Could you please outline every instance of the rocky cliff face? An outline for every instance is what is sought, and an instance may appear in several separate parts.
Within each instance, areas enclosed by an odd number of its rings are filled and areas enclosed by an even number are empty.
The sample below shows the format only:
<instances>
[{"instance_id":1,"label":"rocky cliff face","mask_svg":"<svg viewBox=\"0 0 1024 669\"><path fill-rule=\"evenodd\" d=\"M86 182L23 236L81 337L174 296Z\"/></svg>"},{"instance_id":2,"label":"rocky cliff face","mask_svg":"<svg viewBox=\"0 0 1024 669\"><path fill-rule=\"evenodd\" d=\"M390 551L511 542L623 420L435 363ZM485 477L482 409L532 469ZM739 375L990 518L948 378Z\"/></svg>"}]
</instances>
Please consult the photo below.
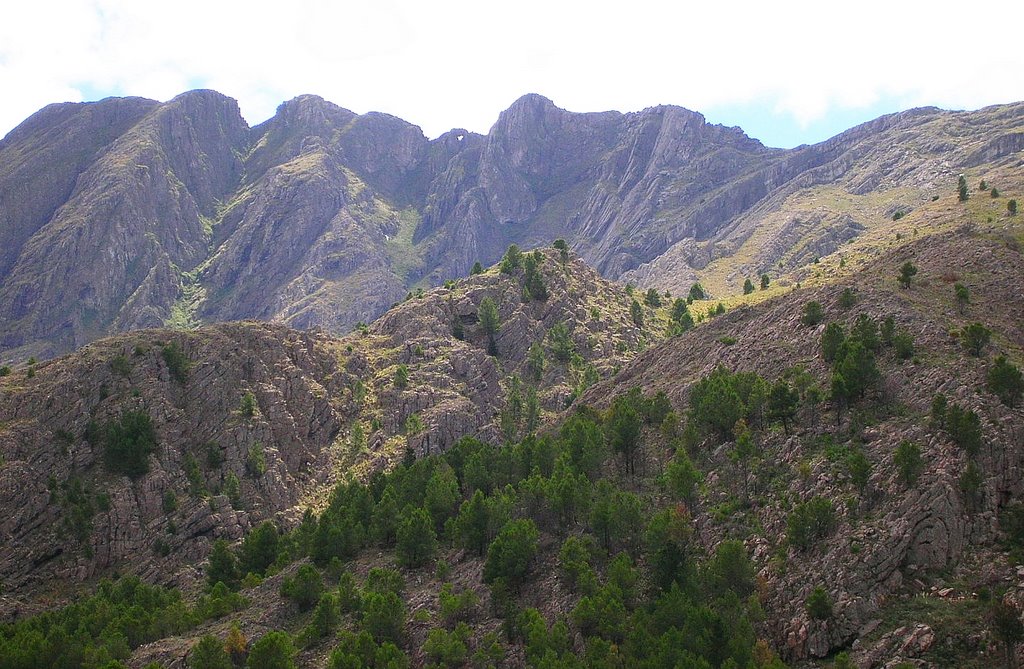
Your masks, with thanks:
<instances>
[{"instance_id":1,"label":"rocky cliff face","mask_svg":"<svg viewBox=\"0 0 1024 669\"><path fill-rule=\"evenodd\" d=\"M65 596L58 584L74 585L116 571L138 573L148 580L191 587L203 580L199 567L215 538L237 539L258 522L271 518L286 526L296 522L305 508L320 506L334 485L346 476L368 472L400 459L409 447L419 453L442 451L465 435L500 441L501 419L515 375L524 389L539 388L540 420L564 408L567 399L614 371L661 333L662 326L637 327L630 316L631 297L581 262L550 250L541 252L540 274L549 294L546 300L523 300L523 271L503 275L496 269L410 298L372 326L341 339L258 322L221 324L193 331L145 330L95 342L70 355L0 378L0 531L5 551L0 556L0 612L4 617L33 610L49 596ZM112 472L107 460L108 430L131 411L143 411L151 418L157 440L145 474L134 479ZM490 356L477 313L485 297L497 304L501 322L495 337L499 357ZM558 360L547 333L557 324L565 325L572 359ZM541 370L527 363L533 341L544 351ZM405 383L396 381L399 365L408 372ZM250 392L255 404L246 411L243 400ZM452 334L456 322L462 327L461 340ZM231 491L232 479L239 483L237 497Z\"/></svg>"},{"instance_id":2,"label":"rocky cliff face","mask_svg":"<svg viewBox=\"0 0 1024 669\"><path fill-rule=\"evenodd\" d=\"M1021 104L959 114L927 108L881 118L815 146L785 151L765 148L740 130L707 124L701 115L678 107L656 107L633 113L570 113L537 94L523 97L502 114L486 137L457 129L429 141L416 126L382 113L356 114L311 95L283 103L274 118L248 129L232 100L211 91L195 91L163 104L141 99L112 99L81 105L55 105L38 112L0 143L0 347L11 360L62 353L109 333L165 324L181 326L239 318L255 318L343 333L360 321L370 321L412 288L435 286L466 273L475 261L494 262L512 241L530 247L562 237L605 276L680 290L699 277L719 295L736 291L749 274L801 267L898 212L910 210L948 186L958 172L1019 159Z\"/></svg>"}]
</instances>

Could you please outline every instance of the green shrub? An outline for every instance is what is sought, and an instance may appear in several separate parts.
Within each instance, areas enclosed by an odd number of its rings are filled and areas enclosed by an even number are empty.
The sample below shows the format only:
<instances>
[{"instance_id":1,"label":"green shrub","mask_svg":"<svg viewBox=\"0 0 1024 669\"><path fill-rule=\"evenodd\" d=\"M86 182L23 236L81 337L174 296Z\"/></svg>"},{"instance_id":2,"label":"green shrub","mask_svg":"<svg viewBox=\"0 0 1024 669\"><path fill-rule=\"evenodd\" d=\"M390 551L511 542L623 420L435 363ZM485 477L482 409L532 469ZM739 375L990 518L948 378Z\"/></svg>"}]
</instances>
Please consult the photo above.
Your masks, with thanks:
<instances>
[{"instance_id":1,"label":"green shrub","mask_svg":"<svg viewBox=\"0 0 1024 669\"><path fill-rule=\"evenodd\" d=\"M805 608L809 617L813 620L826 620L831 618L833 614L833 607L831 599L825 589L817 585L808 597L805 604Z\"/></svg>"},{"instance_id":2,"label":"green shrub","mask_svg":"<svg viewBox=\"0 0 1024 669\"><path fill-rule=\"evenodd\" d=\"M248 449L245 466L247 474L253 478L258 478L264 475L267 469L264 450L260 443L256 442Z\"/></svg>"},{"instance_id":3,"label":"green shrub","mask_svg":"<svg viewBox=\"0 0 1024 669\"><path fill-rule=\"evenodd\" d=\"M277 559L280 548L280 536L277 528L272 521L264 521L246 535L239 549L239 566L241 574L253 573L263 576L267 570Z\"/></svg>"},{"instance_id":4,"label":"green shrub","mask_svg":"<svg viewBox=\"0 0 1024 669\"><path fill-rule=\"evenodd\" d=\"M820 303L816 301L810 301L805 304L803 314L801 318L801 323L810 327L819 324L824 318L824 312Z\"/></svg>"},{"instance_id":5,"label":"green shrub","mask_svg":"<svg viewBox=\"0 0 1024 669\"><path fill-rule=\"evenodd\" d=\"M104 462L109 471L134 478L138 478L147 473L149 456L156 448L156 433L149 414L142 410L132 410L124 413L119 421L109 424L106 429L105 439Z\"/></svg>"},{"instance_id":6,"label":"green shrub","mask_svg":"<svg viewBox=\"0 0 1024 669\"><path fill-rule=\"evenodd\" d=\"M130 375L131 369L131 365L126 356L120 354L113 357L110 362L110 366L113 373L119 376L126 377Z\"/></svg>"},{"instance_id":7,"label":"green shrub","mask_svg":"<svg viewBox=\"0 0 1024 669\"><path fill-rule=\"evenodd\" d=\"M963 344L970 354L976 357L980 356L983 349L989 342L991 337L991 331L980 323L975 322L965 327L962 333L962 338Z\"/></svg>"},{"instance_id":8,"label":"green shrub","mask_svg":"<svg viewBox=\"0 0 1024 669\"><path fill-rule=\"evenodd\" d=\"M539 531L531 519L521 519L509 522L499 533L488 549L483 575L483 580L488 584L500 579L513 587L523 583L528 575L539 547Z\"/></svg>"},{"instance_id":9,"label":"green shrub","mask_svg":"<svg viewBox=\"0 0 1024 669\"><path fill-rule=\"evenodd\" d=\"M511 244L508 248L500 263L499 268L502 274L512 274L521 267L523 255L519 247L515 244Z\"/></svg>"},{"instance_id":10,"label":"green shrub","mask_svg":"<svg viewBox=\"0 0 1024 669\"><path fill-rule=\"evenodd\" d=\"M900 268L898 279L898 283L905 289L909 289L913 280L913 278L918 272L917 267L912 262L908 261Z\"/></svg>"},{"instance_id":11,"label":"green shrub","mask_svg":"<svg viewBox=\"0 0 1024 669\"><path fill-rule=\"evenodd\" d=\"M184 383L187 381L190 363L177 341L169 343L162 347L161 351L161 355L167 366L171 378L180 383Z\"/></svg>"},{"instance_id":12,"label":"green shrub","mask_svg":"<svg viewBox=\"0 0 1024 669\"><path fill-rule=\"evenodd\" d=\"M419 507L406 506L401 513L396 535L396 550L399 562L403 565L412 568L423 566L432 558L436 549L436 537L433 521L426 509Z\"/></svg>"},{"instance_id":13,"label":"green shrub","mask_svg":"<svg viewBox=\"0 0 1024 669\"><path fill-rule=\"evenodd\" d=\"M464 664L468 654L467 643L471 635L471 629L464 623L460 623L450 632L442 628L434 628L428 633L423 649L429 660L445 667L458 667Z\"/></svg>"},{"instance_id":14,"label":"green shrub","mask_svg":"<svg viewBox=\"0 0 1024 669\"><path fill-rule=\"evenodd\" d=\"M250 650L246 665L247 669L295 669L294 657L296 650L288 633L280 631L270 631L255 642Z\"/></svg>"},{"instance_id":15,"label":"green shrub","mask_svg":"<svg viewBox=\"0 0 1024 669\"><path fill-rule=\"evenodd\" d=\"M237 558L231 551L227 542L222 539L218 539L214 543L209 558L207 569L207 583L212 587L219 583L223 583L230 588L237 588L240 580Z\"/></svg>"},{"instance_id":16,"label":"green shrub","mask_svg":"<svg viewBox=\"0 0 1024 669\"><path fill-rule=\"evenodd\" d=\"M897 448L894 454L894 463L897 468L899 480L905 485L909 487L914 485L923 469L923 463L919 446L911 441L903 440Z\"/></svg>"},{"instance_id":17,"label":"green shrub","mask_svg":"<svg viewBox=\"0 0 1024 669\"><path fill-rule=\"evenodd\" d=\"M438 598L439 604L439 613L443 621L449 626L470 620L479 602L479 597L474 590L467 589L455 594L452 584L446 582L440 590Z\"/></svg>"},{"instance_id":18,"label":"green shrub","mask_svg":"<svg viewBox=\"0 0 1024 669\"><path fill-rule=\"evenodd\" d=\"M313 565L303 564L294 575L283 580L280 590L281 595L295 603L300 611L306 611L310 609L318 602L323 591L323 582L320 574Z\"/></svg>"},{"instance_id":19,"label":"green shrub","mask_svg":"<svg viewBox=\"0 0 1024 669\"><path fill-rule=\"evenodd\" d=\"M816 541L825 537L835 529L837 522L833 505L830 500L816 496L795 506L789 516L787 523L789 542L798 549L805 550L812 547Z\"/></svg>"},{"instance_id":20,"label":"green shrub","mask_svg":"<svg viewBox=\"0 0 1024 669\"><path fill-rule=\"evenodd\" d=\"M945 419L946 429L952 439L970 455L976 455L981 448L983 435L979 416L975 412L954 404L947 407Z\"/></svg>"},{"instance_id":21,"label":"green shrub","mask_svg":"<svg viewBox=\"0 0 1024 669\"><path fill-rule=\"evenodd\" d=\"M378 643L389 642L400 644L406 615L405 607L400 597L393 592L378 593L368 592L362 597L362 626Z\"/></svg>"},{"instance_id":22,"label":"green shrub","mask_svg":"<svg viewBox=\"0 0 1024 669\"><path fill-rule=\"evenodd\" d=\"M987 373L987 385L990 391L997 395L1003 403L1013 408L1019 403L1024 392L1024 377L1019 369L1003 356L998 356Z\"/></svg>"},{"instance_id":23,"label":"green shrub","mask_svg":"<svg viewBox=\"0 0 1024 669\"><path fill-rule=\"evenodd\" d=\"M394 375L394 387L400 389L404 389L407 387L409 378L409 371L407 365L401 364L397 366Z\"/></svg>"},{"instance_id":24,"label":"green shrub","mask_svg":"<svg viewBox=\"0 0 1024 669\"><path fill-rule=\"evenodd\" d=\"M195 645L189 654L187 662L189 669L232 669L231 659L225 650L221 641L212 635L206 634L200 638L199 642Z\"/></svg>"},{"instance_id":25,"label":"green shrub","mask_svg":"<svg viewBox=\"0 0 1024 669\"><path fill-rule=\"evenodd\" d=\"M250 391L246 391L241 398L240 407L240 413L245 417L252 417L255 415L257 408L256 396Z\"/></svg>"}]
</instances>

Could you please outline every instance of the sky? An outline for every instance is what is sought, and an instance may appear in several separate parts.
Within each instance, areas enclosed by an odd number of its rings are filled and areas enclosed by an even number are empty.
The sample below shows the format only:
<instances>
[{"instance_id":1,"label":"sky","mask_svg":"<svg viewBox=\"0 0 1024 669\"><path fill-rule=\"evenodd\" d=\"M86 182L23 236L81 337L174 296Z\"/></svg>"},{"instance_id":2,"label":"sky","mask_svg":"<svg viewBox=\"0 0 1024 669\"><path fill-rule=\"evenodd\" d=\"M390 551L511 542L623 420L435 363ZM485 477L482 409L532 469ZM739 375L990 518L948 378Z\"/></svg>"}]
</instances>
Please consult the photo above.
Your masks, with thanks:
<instances>
[{"instance_id":1,"label":"sky","mask_svg":"<svg viewBox=\"0 0 1024 669\"><path fill-rule=\"evenodd\" d=\"M242 114L251 125L269 118L281 102L311 92L356 112L383 111L419 125L430 138L456 127L485 133L503 110L524 93L541 93L571 111L636 111L659 104L676 104L703 113L710 122L737 125L769 146L787 147L820 141L880 114L926 105L962 110L1024 99L1024 54L1020 38L1024 7L1020 0L990 0L982 4L905 0L842 2L686 2L635 0L629 2L406 0L296 0L272 2L261 0L39 0L0 4L0 136L48 103L90 101L113 95L136 95L164 101L193 88L212 88L238 100Z\"/></svg>"}]
</instances>

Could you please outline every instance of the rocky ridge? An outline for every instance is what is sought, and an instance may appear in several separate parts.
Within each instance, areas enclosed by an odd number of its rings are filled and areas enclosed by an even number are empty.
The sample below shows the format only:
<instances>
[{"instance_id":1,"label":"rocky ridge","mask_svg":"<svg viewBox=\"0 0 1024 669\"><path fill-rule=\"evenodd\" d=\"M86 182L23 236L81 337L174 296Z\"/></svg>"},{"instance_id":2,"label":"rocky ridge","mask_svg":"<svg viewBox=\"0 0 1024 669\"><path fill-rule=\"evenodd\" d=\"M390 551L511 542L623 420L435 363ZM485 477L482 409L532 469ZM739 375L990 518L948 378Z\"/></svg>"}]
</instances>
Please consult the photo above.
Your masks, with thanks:
<instances>
[{"instance_id":1,"label":"rocky ridge","mask_svg":"<svg viewBox=\"0 0 1024 669\"><path fill-rule=\"evenodd\" d=\"M575 258L562 259L558 250L538 251L547 300L523 300L523 270L504 275L496 268L410 298L372 325L341 339L258 322L218 324L194 331L144 330L95 342L72 354L0 377L0 509L6 510L0 529L5 548L0 563L4 617L34 610L46 597L63 597L78 584L115 571L136 573L148 580L191 588L202 580L198 567L215 538L237 539L262 519L276 519L286 526L297 521L305 508L317 508L338 481L388 466L410 449L420 454L442 450L467 435L498 441L503 437L499 424L513 375L522 378L523 388L538 387L541 417L559 411L585 384L609 375L664 330L660 323L637 328L630 314L631 297ZM157 445L146 474L136 479L111 473L104 465L104 430L130 411L144 410L152 419ZM491 357L476 314L485 297L496 302L502 323L495 337L499 357ZM565 363L554 359L546 334L556 324L566 325L574 357ZM528 353L532 342L542 342L546 360L539 378L529 372ZM229 478L239 482L237 500L229 498ZM395 380L400 365L409 372L404 386ZM464 325L462 340L451 333L456 320ZM188 369L174 365L176 347ZM254 406L244 408L249 392Z\"/></svg>"}]
</instances>

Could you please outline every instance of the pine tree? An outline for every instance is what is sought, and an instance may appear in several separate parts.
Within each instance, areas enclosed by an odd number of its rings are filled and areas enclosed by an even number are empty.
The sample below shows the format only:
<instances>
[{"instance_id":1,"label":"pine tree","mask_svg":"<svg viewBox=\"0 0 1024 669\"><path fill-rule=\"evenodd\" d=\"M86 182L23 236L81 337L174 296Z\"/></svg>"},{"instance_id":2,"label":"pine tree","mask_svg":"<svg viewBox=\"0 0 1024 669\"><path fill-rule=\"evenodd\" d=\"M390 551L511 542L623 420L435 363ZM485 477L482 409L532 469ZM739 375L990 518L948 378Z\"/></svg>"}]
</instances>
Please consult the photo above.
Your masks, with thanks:
<instances>
[{"instance_id":1,"label":"pine tree","mask_svg":"<svg viewBox=\"0 0 1024 669\"><path fill-rule=\"evenodd\" d=\"M755 291L754 285L750 279L746 277L743 287L743 292L745 296Z\"/></svg>"},{"instance_id":2,"label":"pine tree","mask_svg":"<svg viewBox=\"0 0 1024 669\"><path fill-rule=\"evenodd\" d=\"M958 282L954 284L954 289L956 305L958 310L961 315L965 313L967 306L970 302L969 291L967 287L963 284Z\"/></svg>"},{"instance_id":3,"label":"pine tree","mask_svg":"<svg viewBox=\"0 0 1024 669\"><path fill-rule=\"evenodd\" d=\"M913 278L918 272L918 270L914 264L908 261L901 267L898 279L899 284L905 289L909 289L911 285Z\"/></svg>"},{"instance_id":4,"label":"pine tree","mask_svg":"<svg viewBox=\"0 0 1024 669\"><path fill-rule=\"evenodd\" d=\"M968 188L965 176L961 174L958 180L958 198L960 202L965 202L969 199Z\"/></svg>"},{"instance_id":5,"label":"pine tree","mask_svg":"<svg viewBox=\"0 0 1024 669\"><path fill-rule=\"evenodd\" d=\"M493 356L497 356L497 348L494 336L500 328L500 316L496 304L493 299L489 297L485 297L481 302L478 309L478 318L482 328L488 336L488 353Z\"/></svg>"},{"instance_id":6,"label":"pine tree","mask_svg":"<svg viewBox=\"0 0 1024 669\"><path fill-rule=\"evenodd\" d=\"M436 549L436 536L430 515L423 507L406 506L401 513L398 525L396 551L399 562L404 566L415 568L425 565L433 556Z\"/></svg>"},{"instance_id":7,"label":"pine tree","mask_svg":"<svg viewBox=\"0 0 1024 669\"><path fill-rule=\"evenodd\" d=\"M980 323L975 322L965 327L962 333L963 344L970 354L976 357L980 356L983 349L989 343L991 336L991 331Z\"/></svg>"},{"instance_id":8,"label":"pine tree","mask_svg":"<svg viewBox=\"0 0 1024 669\"><path fill-rule=\"evenodd\" d=\"M897 468L899 479L908 487L912 487L917 480L923 468L920 448L914 443L904 439L897 448L894 455L894 463Z\"/></svg>"},{"instance_id":9,"label":"pine tree","mask_svg":"<svg viewBox=\"0 0 1024 669\"><path fill-rule=\"evenodd\" d=\"M644 324L644 316L643 309L638 301L633 300L630 307L630 314L633 322L638 328L643 328Z\"/></svg>"},{"instance_id":10,"label":"pine tree","mask_svg":"<svg viewBox=\"0 0 1024 669\"><path fill-rule=\"evenodd\" d=\"M187 662L189 669L232 669L231 659L220 641L213 635L207 634L202 636L189 654Z\"/></svg>"}]
</instances>

